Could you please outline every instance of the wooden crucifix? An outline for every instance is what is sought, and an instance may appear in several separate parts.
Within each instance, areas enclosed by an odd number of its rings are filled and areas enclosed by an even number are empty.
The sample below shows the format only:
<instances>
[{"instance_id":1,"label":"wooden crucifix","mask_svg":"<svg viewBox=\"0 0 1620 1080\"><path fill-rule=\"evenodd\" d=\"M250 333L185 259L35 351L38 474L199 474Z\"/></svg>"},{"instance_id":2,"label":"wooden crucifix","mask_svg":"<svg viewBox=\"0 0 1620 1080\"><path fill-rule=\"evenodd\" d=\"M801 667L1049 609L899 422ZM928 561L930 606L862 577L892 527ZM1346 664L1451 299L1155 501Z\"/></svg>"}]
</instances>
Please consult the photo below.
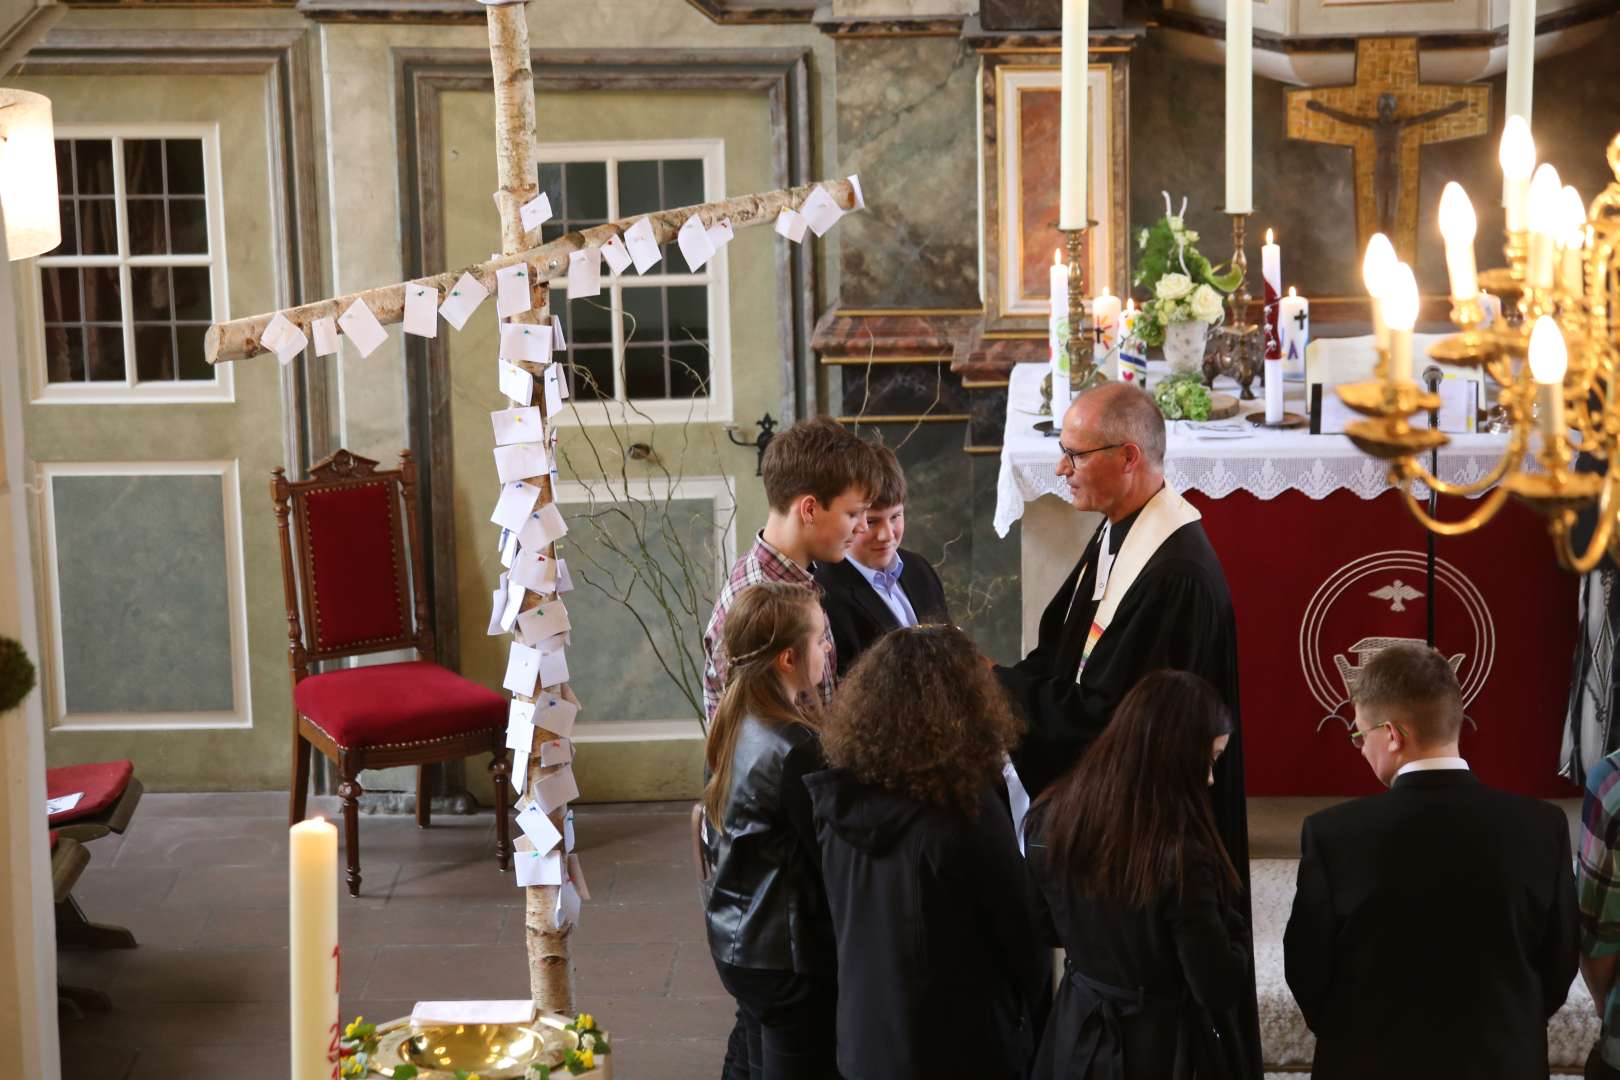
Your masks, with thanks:
<instances>
[{"instance_id":1,"label":"wooden crucifix","mask_svg":"<svg viewBox=\"0 0 1620 1080\"><path fill-rule=\"evenodd\" d=\"M1287 136L1304 141L1351 147L1353 156L1358 250L1364 249L1373 232L1384 232L1405 259L1415 255L1418 217L1419 157L1423 145L1480 136L1488 130L1490 88L1485 85L1429 84L1419 82L1419 53L1416 37L1366 38L1358 40L1354 83L1348 86L1287 90Z\"/></svg>"},{"instance_id":2,"label":"wooden crucifix","mask_svg":"<svg viewBox=\"0 0 1620 1080\"><path fill-rule=\"evenodd\" d=\"M486 0L495 103L502 255L487 262L452 271L210 326L204 344L209 363L239 361L268 351L261 341L265 329L279 314L309 337L316 319L337 316L361 300L382 324L402 322L407 285L428 285L445 296L464 272L472 275L491 295L497 291L496 272L509 266L527 265L532 309L511 318L513 322L536 324L548 322L548 281L565 273L571 251L598 247L641 219L629 218L538 244L538 230L524 230L519 209L538 193L538 149L533 75L525 9L527 0ZM734 229L774 223L782 210L799 209L819 186L842 211L860 209L864 205L856 177L646 214L659 246L674 241L681 225L696 214L707 228L727 218ZM527 887L525 923L531 997L543 1010L570 1015L574 1012L568 922L555 922L559 890L556 885ZM532 403L545 410L543 384L547 365L515 361L536 378ZM567 766L543 767L531 761L524 784L531 799L541 779ZM540 491L536 511L554 499L548 475L525 479ZM522 608L530 611L555 594L529 592L523 597ZM534 746L557 736L536 724ZM564 805L550 812L555 827L562 833ZM550 692L577 705L566 684ZM498 812L508 812L505 790L497 792ZM555 559L555 545L547 545L543 554ZM551 417L545 417L546 433L551 434ZM537 685L535 696L547 693Z\"/></svg>"}]
</instances>

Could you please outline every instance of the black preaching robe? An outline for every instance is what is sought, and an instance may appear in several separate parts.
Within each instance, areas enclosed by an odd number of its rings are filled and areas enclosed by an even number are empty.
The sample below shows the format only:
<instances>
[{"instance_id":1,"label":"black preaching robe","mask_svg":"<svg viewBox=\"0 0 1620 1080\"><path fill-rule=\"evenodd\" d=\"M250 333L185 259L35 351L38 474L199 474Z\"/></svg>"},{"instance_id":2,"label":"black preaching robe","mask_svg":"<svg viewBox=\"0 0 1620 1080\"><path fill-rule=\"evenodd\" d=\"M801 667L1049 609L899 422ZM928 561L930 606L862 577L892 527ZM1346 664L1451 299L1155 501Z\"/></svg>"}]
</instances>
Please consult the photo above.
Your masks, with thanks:
<instances>
[{"instance_id":1,"label":"black preaching robe","mask_svg":"<svg viewBox=\"0 0 1620 1080\"><path fill-rule=\"evenodd\" d=\"M1099 601L1093 600L1101 527L1042 615L1036 648L1018 664L994 669L1029 728L1023 741L1011 756L1018 775L1032 799L1070 768L1105 727L1119 701L1145 675L1162 667L1189 671L1209 680L1230 711L1234 730L1225 754L1214 769L1213 806L1217 827L1244 884L1243 913L1248 919L1248 842L1239 700L1236 624L1224 573L1201 524L1194 520L1169 535L1143 566L1092 652L1079 683L1075 678ZM1235 1026L1249 1048L1248 1061L1261 1062L1251 961L1250 990L1238 1010ZM1115 524L1110 531L1111 548L1117 553L1136 518L1134 514Z\"/></svg>"}]
</instances>

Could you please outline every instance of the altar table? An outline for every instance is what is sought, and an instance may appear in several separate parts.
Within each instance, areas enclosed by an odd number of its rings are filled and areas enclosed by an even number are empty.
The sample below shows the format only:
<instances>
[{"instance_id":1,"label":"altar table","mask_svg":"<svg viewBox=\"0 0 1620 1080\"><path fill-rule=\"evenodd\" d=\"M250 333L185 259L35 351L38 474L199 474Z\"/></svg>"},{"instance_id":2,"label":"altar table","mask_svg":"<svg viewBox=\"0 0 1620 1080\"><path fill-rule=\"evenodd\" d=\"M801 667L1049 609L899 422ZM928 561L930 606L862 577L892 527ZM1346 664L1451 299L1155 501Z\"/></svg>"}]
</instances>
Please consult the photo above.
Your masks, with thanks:
<instances>
[{"instance_id":1,"label":"altar table","mask_svg":"<svg viewBox=\"0 0 1620 1080\"><path fill-rule=\"evenodd\" d=\"M1369 655L1395 639L1425 640L1427 616L1426 533L1386 482L1384 465L1364 455L1342 436L1263 430L1218 439L1208 426L1175 420L1169 424L1165 479L1195 505L1227 575L1237 620L1246 784L1250 795L1349 795L1377 791L1376 779L1346 738L1352 714L1346 686ZM1436 538L1435 639L1459 673L1467 715L1461 749L1483 781L1505 789L1545 797L1579 794L1557 772L1576 627L1577 578L1558 569L1542 518L1512 499L1491 523L1468 536ZM1012 371L994 524L1000 536L1023 517L1026 650L1030 627L1088 539L1097 519L1066 506L1067 484L1055 474L1058 440L1035 431L1045 365L1025 364ZM1451 482L1485 476L1501 453L1505 435L1457 434L1440 456L1440 476ZM1290 383L1288 409L1303 413L1303 385ZM1458 518L1468 508L1442 498L1441 515ZM1245 413L1264 406L1244 401Z\"/></svg>"}]
</instances>

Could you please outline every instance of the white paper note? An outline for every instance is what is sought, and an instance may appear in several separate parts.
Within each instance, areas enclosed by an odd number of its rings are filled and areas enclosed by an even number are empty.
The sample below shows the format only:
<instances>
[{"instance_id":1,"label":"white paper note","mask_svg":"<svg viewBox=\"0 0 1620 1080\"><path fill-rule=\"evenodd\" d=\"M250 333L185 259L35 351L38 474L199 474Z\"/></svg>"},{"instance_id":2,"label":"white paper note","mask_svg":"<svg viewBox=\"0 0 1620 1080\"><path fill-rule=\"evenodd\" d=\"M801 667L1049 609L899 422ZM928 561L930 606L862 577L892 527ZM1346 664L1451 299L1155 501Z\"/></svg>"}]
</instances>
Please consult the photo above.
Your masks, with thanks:
<instances>
[{"instance_id":1,"label":"white paper note","mask_svg":"<svg viewBox=\"0 0 1620 1080\"><path fill-rule=\"evenodd\" d=\"M677 243L681 252L691 271L695 273L705 265L713 254L714 250L707 231L699 215L694 214L682 224L677 234Z\"/></svg>"},{"instance_id":2,"label":"white paper note","mask_svg":"<svg viewBox=\"0 0 1620 1080\"><path fill-rule=\"evenodd\" d=\"M486 634L492 636L505 632L506 628L501 625L501 620L506 604L506 591L505 587L494 590L492 597L492 608Z\"/></svg>"},{"instance_id":3,"label":"white paper note","mask_svg":"<svg viewBox=\"0 0 1620 1080\"><path fill-rule=\"evenodd\" d=\"M515 793L521 796L526 788L527 772L530 756L520 752L514 752L512 766L509 779Z\"/></svg>"},{"instance_id":4,"label":"white paper note","mask_svg":"<svg viewBox=\"0 0 1620 1080\"><path fill-rule=\"evenodd\" d=\"M343 333L359 352L362 358L367 357L386 341L386 332L375 316L362 300L357 300L337 318Z\"/></svg>"},{"instance_id":5,"label":"white paper note","mask_svg":"<svg viewBox=\"0 0 1620 1080\"><path fill-rule=\"evenodd\" d=\"M552 851L562 840L562 835L546 814L537 807L531 806L516 816L516 823L534 846L535 851L542 854Z\"/></svg>"},{"instance_id":6,"label":"white paper note","mask_svg":"<svg viewBox=\"0 0 1620 1080\"><path fill-rule=\"evenodd\" d=\"M818 237L823 236L845 213L823 187L817 186L799 209L810 229Z\"/></svg>"},{"instance_id":7,"label":"white paper note","mask_svg":"<svg viewBox=\"0 0 1620 1080\"><path fill-rule=\"evenodd\" d=\"M73 810L83 798L84 791L47 799L47 816L52 816Z\"/></svg>"},{"instance_id":8,"label":"white paper note","mask_svg":"<svg viewBox=\"0 0 1620 1080\"><path fill-rule=\"evenodd\" d=\"M499 1001L425 1001L416 1003L411 1019L414 1025L506 1024L530 1024L534 1017L534 1004L530 999Z\"/></svg>"},{"instance_id":9,"label":"white paper note","mask_svg":"<svg viewBox=\"0 0 1620 1080\"><path fill-rule=\"evenodd\" d=\"M488 296L488 292L480 282L469 273L464 272L450 290L439 310L444 319L457 330L463 329L467 320L476 309Z\"/></svg>"},{"instance_id":10,"label":"white paper note","mask_svg":"<svg viewBox=\"0 0 1620 1080\"><path fill-rule=\"evenodd\" d=\"M707 230L708 238L713 252L717 252L734 239L734 232L732 224L729 218L724 218Z\"/></svg>"},{"instance_id":11,"label":"white paper note","mask_svg":"<svg viewBox=\"0 0 1620 1080\"><path fill-rule=\"evenodd\" d=\"M624 241L638 273L643 273L661 260L662 256L650 218L643 217L623 233Z\"/></svg>"},{"instance_id":12,"label":"white paper note","mask_svg":"<svg viewBox=\"0 0 1620 1080\"><path fill-rule=\"evenodd\" d=\"M795 243L801 243L808 229L808 224L802 214L791 208L786 208L779 214L775 224L775 232Z\"/></svg>"},{"instance_id":13,"label":"white paper note","mask_svg":"<svg viewBox=\"0 0 1620 1080\"><path fill-rule=\"evenodd\" d=\"M308 344L308 338L299 328L279 312L267 326L261 337L261 344L275 352L280 363L284 366L290 363Z\"/></svg>"},{"instance_id":14,"label":"white paper note","mask_svg":"<svg viewBox=\"0 0 1620 1080\"><path fill-rule=\"evenodd\" d=\"M499 386L502 394L520 406L527 406L532 403L534 396L534 378L532 374L516 365L504 360L500 360Z\"/></svg>"},{"instance_id":15,"label":"white paper note","mask_svg":"<svg viewBox=\"0 0 1620 1080\"><path fill-rule=\"evenodd\" d=\"M503 680L504 688L516 694L527 696L533 696L538 675L541 655L538 650L514 641L510 644L507 668Z\"/></svg>"},{"instance_id":16,"label":"white paper note","mask_svg":"<svg viewBox=\"0 0 1620 1080\"><path fill-rule=\"evenodd\" d=\"M509 708L509 722L519 718L524 722L533 724L535 718L538 703L534 701L525 701L515 698L510 701Z\"/></svg>"},{"instance_id":17,"label":"white paper note","mask_svg":"<svg viewBox=\"0 0 1620 1080\"><path fill-rule=\"evenodd\" d=\"M564 351L567 347L562 324L560 316L553 315L551 322L553 337L552 349L554 354Z\"/></svg>"},{"instance_id":18,"label":"white paper note","mask_svg":"<svg viewBox=\"0 0 1620 1080\"><path fill-rule=\"evenodd\" d=\"M563 857L561 852L551 852L528 851L514 853L514 868L518 886L532 886L559 885L563 884Z\"/></svg>"},{"instance_id":19,"label":"white paper note","mask_svg":"<svg viewBox=\"0 0 1620 1080\"><path fill-rule=\"evenodd\" d=\"M440 297L436 288L415 283L407 283L405 287L405 298L403 328L405 333L434 339L437 335L437 310Z\"/></svg>"},{"instance_id":20,"label":"white paper note","mask_svg":"<svg viewBox=\"0 0 1620 1080\"><path fill-rule=\"evenodd\" d=\"M858 176L852 174L845 179L852 185L855 205L854 210L862 210L866 208L863 189Z\"/></svg>"},{"instance_id":21,"label":"white paper note","mask_svg":"<svg viewBox=\"0 0 1620 1080\"><path fill-rule=\"evenodd\" d=\"M496 446L493 451L497 467L498 476L502 483L545 475L550 467L546 445L543 441Z\"/></svg>"},{"instance_id":22,"label":"white paper note","mask_svg":"<svg viewBox=\"0 0 1620 1080\"><path fill-rule=\"evenodd\" d=\"M514 532L519 531L526 522L541 494L540 488L520 481L503 485L498 503L491 515L491 521Z\"/></svg>"},{"instance_id":23,"label":"white paper note","mask_svg":"<svg viewBox=\"0 0 1620 1080\"><path fill-rule=\"evenodd\" d=\"M506 318L530 310L532 305L527 264L520 264L497 270L497 313L499 317Z\"/></svg>"},{"instance_id":24,"label":"white paper note","mask_svg":"<svg viewBox=\"0 0 1620 1080\"><path fill-rule=\"evenodd\" d=\"M564 738L560 738L545 741L541 746L541 763L543 767L548 767L572 763L573 758L573 750L571 740Z\"/></svg>"},{"instance_id":25,"label":"white paper note","mask_svg":"<svg viewBox=\"0 0 1620 1080\"><path fill-rule=\"evenodd\" d=\"M539 195L520 206L520 218L523 229L527 232L538 228L552 217L553 213L548 194L542 191Z\"/></svg>"},{"instance_id":26,"label":"white paper note","mask_svg":"<svg viewBox=\"0 0 1620 1080\"><path fill-rule=\"evenodd\" d=\"M566 855L567 876L582 900L590 900L590 894L583 871L581 860L577 854L571 852Z\"/></svg>"},{"instance_id":27,"label":"white paper note","mask_svg":"<svg viewBox=\"0 0 1620 1080\"><path fill-rule=\"evenodd\" d=\"M509 530L501 529L501 542L499 546L499 554L503 568L509 570L515 558L518 549L517 534Z\"/></svg>"},{"instance_id":28,"label":"white paper note","mask_svg":"<svg viewBox=\"0 0 1620 1080\"><path fill-rule=\"evenodd\" d=\"M551 732L557 736L569 737L574 728L579 710L579 706L559 695L546 693L537 701L533 719L534 725Z\"/></svg>"},{"instance_id":29,"label":"white paper note","mask_svg":"<svg viewBox=\"0 0 1620 1080\"><path fill-rule=\"evenodd\" d=\"M632 265L633 260L623 240L619 236L614 235L604 242L601 249L603 257L608 264L611 273L615 276L619 275Z\"/></svg>"},{"instance_id":30,"label":"white paper note","mask_svg":"<svg viewBox=\"0 0 1620 1080\"><path fill-rule=\"evenodd\" d=\"M573 591L574 587L565 559L559 558L555 560L557 564L556 577L556 591L559 595Z\"/></svg>"},{"instance_id":31,"label":"white paper note","mask_svg":"<svg viewBox=\"0 0 1620 1080\"><path fill-rule=\"evenodd\" d=\"M499 354L502 359L510 361L526 361L539 364L549 363L553 337L550 327L539 323L534 325L525 324L503 323L500 330L500 341Z\"/></svg>"},{"instance_id":32,"label":"white paper note","mask_svg":"<svg viewBox=\"0 0 1620 1080\"><path fill-rule=\"evenodd\" d=\"M565 765L557 771L538 780L534 787L536 802L544 812L549 813L561 806L578 798L579 790L570 765Z\"/></svg>"},{"instance_id":33,"label":"white paper note","mask_svg":"<svg viewBox=\"0 0 1620 1080\"><path fill-rule=\"evenodd\" d=\"M543 550L527 549L521 552L512 569L512 580L522 585L528 590L543 594L554 593L557 577L557 560L551 558Z\"/></svg>"},{"instance_id":34,"label":"white paper note","mask_svg":"<svg viewBox=\"0 0 1620 1080\"><path fill-rule=\"evenodd\" d=\"M509 720L505 744L508 749L525 753L531 753L535 728L531 724Z\"/></svg>"},{"instance_id":35,"label":"white paper note","mask_svg":"<svg viewBox=\"0 0 1620 1080\"><path fill-rule=\"evenodd\" d=\"M571 808L564 814L564 845L565 851L572 852L575 847L574 820L574 812Z\"/></svg>"},{"instance_id":36,"label":"white paper note","mask_svg":"<svg viewBox=\"0 0 1620 1080\"><path fill-rule=\"evenodd\" d=\"M312 329L315 345L316 356L326 356L336 354L339 348L339 337L335 318L330 316L323 316L313 320Z\"/></svg>"},{"instance_id":37,"label":"white paper note","mask_svg":"<svg viewBox=\"0 0 1620 1080\"><path fill-rule=\"evenodd\" d=\"M558 890L552 916L554 928L559 930L577 925L581 909L580 896L572 884L565 881Z\"/></svg>"},{"instance_id":38,"label":"white paper note","mask_svg":"<svg viewBox=\"0 0 1620 1080\"><path fill-rule=\"evenodd\" d=\"M601 288L601 267L600 248L587 248L570 252L566 287L569 300L600 295Z\"/></svg>"},{"instance_id":39,"label":"white paper note","mask_svg":"<svg viewBox=\"0 0 1620 1080\"><path fill-rule=\"evenodd\" d=\"M538 606L520 614L518 623L520 632L532 643L545 640L572 629L566 606L559 600L542 603Z\"/></svg>"},{"instance_id":40,"label":"white paper note","mask_svg":"<svg viewBox=\"0 0 1620 1080\"><path fill-rule=\"evenodd\" d=\"M520 614L526 591L522 586L514 582L508 585L500 621L501 630L510 632Z\"/></svg>"},{"instance_id":41,"label":"white paper note","mask_svg":"<svg viewBox=\"0 0 1620 1080\"><path fill-rule=\"evenodd\" d=\"M542 437L543 425L539 407L525 406L516 408L492 411L491 418L496 446L535 441Z\"/></svg>"},{"instance_id":42,"label":"white paper note","mask_svg":"<svg viewBox=\"0 0 1620 1080\"><path fill-rule=\"evenodd\" d=\"M539 683L542 687L556 687L568 682L569 678L565 650L560 647L553 650L540 652Z\"/></svg>"},{"instance_id":43,"label":"white paper note","mask_svg":"<svg viewBox=\"0 0 1620 1080\"><path fill-rule=\"evenodd\" d=\"M567 525L554 502L545 505L532 512L520 533L520 541L525 548L541 548L568 534Z\"/></svg>"}]
</instances>

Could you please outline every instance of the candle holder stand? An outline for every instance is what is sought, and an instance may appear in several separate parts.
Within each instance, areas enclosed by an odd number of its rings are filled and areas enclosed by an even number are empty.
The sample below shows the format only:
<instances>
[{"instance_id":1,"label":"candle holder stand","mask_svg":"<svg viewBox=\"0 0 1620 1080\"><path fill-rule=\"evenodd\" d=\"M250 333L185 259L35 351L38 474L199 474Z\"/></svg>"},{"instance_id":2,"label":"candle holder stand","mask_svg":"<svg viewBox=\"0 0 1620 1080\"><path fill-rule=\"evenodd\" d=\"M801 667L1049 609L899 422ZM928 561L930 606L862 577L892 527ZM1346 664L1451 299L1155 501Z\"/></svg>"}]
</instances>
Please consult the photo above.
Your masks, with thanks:
<instances>
[{"instance_id":1,"label":"candle holder stand","mask_svg":"<svg viewBox=\"0 0 1620 1080\"><path fill-rule=\"evenodd\" d=\"M1247 321L1250 298L1247 288L1247 265L1245 242L1247 213L1231 213L1234 250L1230 264L1241 272L1238 282L1230 297L1227 323L1211 329L1203 363L1203 382L1212 389L1216 378L1225 375L1232 377L1239 387L1241 400L1254 400L1253 382L1263 370L1265 342L1263 328Z\"/></svg>"},{"instance_id":2,"label":"candle holder stand","mask_svg":"<svg viewBox=\"0 0 1620 1080\"><path fill-rule=\"evenodd\" d=\"M1085 303L1085 280L1083 256L1083 238L1086 231L1097 223L1089 221L1080 228L1060 230L1065 234L1068 260L1068 320L1069 332L1067 340L1071 394L1076 396L1107 381L1106 375L1095 367L1093 348L1093 329L1088 320ZM1054 422L1061 425L1061 418L1054 416Z\"/></svg>"}]
</instances>

